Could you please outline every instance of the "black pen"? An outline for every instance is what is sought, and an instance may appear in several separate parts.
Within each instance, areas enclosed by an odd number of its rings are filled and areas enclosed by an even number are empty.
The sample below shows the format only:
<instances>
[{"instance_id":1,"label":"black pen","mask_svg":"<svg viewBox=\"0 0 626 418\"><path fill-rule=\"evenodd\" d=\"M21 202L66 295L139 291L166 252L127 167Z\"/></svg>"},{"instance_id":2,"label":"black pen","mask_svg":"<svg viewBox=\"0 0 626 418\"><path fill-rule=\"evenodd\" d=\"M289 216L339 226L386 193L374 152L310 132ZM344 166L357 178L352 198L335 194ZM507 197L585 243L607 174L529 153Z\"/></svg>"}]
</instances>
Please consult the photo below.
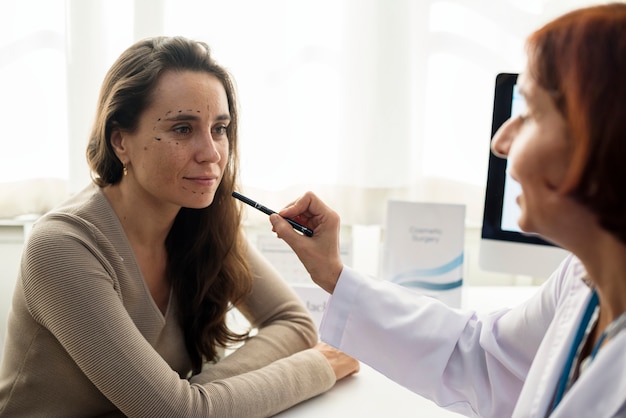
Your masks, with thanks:
<instances>
[{"instance_id":1,"label":"black pen","mask_svg":"<svg viewBox=\"0 0 626 418\"><path fill-rule=\"evenodd\" d=\"M244 196L237 192L233 191L232 196L253 207L268 215L278 213L260 204L255 201ZM283 217L293 228L300 232L309 237L313 236L313 230L310 229L296 222L291 219Z\"/></svg>"}]
</instances>

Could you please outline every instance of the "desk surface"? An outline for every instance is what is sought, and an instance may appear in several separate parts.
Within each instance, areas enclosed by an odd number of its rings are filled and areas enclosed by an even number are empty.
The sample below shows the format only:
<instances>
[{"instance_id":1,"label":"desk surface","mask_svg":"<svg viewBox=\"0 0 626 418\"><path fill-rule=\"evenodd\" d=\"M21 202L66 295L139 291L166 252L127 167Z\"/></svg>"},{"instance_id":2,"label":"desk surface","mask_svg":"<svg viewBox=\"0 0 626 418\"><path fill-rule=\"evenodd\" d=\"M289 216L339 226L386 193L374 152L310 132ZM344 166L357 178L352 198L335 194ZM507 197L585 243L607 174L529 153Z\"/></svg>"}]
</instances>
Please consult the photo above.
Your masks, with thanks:
<instances>
[{"instance_id":1,"label":"desk surface","mask_svg":"<svg viewBox=\"0 0 626 418\"><path fill-rule=\"evenodd\" d=\"M330 391L295 406L277 415L282 418L314 418L357 417L372 418L387 417L402 418L406 417L447 418L463 417L462 415L445 410L432 402L414 393L392 381L372 368L362 363L360 372L337 383ZM488 311L502 307L511 306L524 300L537 291L537 287L468 287L463 294L463 307L480 311Z\"/></svg>"},{"instance_id":2,"label":"desk surface","mask_svg":"<svg viewBox=\"0 0 626 418\"><path fill-rule=\"evenodd\" d=\"M462 415L447 411L428 400L414 393L392 381L365 364L361 364L361 369L359 373L338 382L330 391L295 406L275 416L285 418L345 418L349 417L370 418L392 417L397 418L417 418L421 417L430 418L453 418L462 417Z\"/></svg>"}]
</instances>

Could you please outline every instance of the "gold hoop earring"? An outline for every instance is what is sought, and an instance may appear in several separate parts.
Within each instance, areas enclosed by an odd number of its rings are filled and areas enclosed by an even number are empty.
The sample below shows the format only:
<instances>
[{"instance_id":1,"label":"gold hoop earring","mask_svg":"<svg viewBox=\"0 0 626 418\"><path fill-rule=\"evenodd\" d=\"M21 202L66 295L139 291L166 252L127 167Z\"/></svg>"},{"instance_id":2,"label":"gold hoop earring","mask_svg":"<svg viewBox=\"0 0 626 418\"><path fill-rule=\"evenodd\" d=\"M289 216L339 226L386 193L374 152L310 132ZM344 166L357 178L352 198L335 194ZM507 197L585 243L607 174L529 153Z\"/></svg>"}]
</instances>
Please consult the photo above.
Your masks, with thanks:
<instances>
[{"instance_id":1,"label":"gold hoop earring","mask_svg":"<svg viewBox=\"0 0 626 418\"><path fill-rule=\"evenodd\" d=\"M125 164L123 164L123 176L127 176L128 172L127 165Z\"/></svg>"}]
</instances>

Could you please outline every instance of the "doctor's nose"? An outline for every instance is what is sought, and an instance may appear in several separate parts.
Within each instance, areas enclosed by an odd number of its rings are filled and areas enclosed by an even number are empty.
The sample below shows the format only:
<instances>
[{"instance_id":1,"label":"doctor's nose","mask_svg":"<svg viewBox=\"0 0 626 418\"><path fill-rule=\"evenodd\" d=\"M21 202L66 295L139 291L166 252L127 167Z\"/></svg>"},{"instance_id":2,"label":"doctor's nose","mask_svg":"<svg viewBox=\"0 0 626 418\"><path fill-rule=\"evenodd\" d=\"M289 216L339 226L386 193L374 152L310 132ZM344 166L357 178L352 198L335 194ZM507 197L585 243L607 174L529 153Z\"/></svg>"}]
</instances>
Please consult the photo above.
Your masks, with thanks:
<instances>
[{"instance_id":1,"label":"doctor's nose","mask_svg":"<svg viewBox=\"0 0 626 418\"><path fill-rule=\"evenodd\" d=\"M506 159L509 153L511 145L513 141L515 130L515 119L509 119L500 127L494 135L491 142L491 149L494 154L498 157Z\"/></svg>"}]
</instances>

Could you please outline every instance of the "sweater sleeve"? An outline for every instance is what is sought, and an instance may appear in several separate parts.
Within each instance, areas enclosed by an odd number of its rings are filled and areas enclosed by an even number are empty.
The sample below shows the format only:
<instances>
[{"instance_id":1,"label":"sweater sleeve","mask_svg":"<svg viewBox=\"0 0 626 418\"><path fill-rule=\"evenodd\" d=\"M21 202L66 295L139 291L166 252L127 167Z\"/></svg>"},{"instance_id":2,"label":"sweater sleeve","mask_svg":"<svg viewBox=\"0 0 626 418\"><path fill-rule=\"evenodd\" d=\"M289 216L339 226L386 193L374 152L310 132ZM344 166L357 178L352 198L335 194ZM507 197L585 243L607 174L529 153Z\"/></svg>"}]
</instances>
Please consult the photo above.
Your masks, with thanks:
<instances>
[{"instance_id":1,"label":"sweater sleeve","mask_svg":"<svg viewBox=\"0 0 626 418\"><path fill-rule=\"evenodd\" d=\"M250 246L248 250L248 259L252 267L254 278L253 291L249 298L238 308L254 328L254 336L230 355L194 378L194 382L205 382L257 369L299 351L310 348L318 342L317 329L308 312L292 289L287 285L277 271L261 255L254 247Z\"/></svg>"},{"instance_id":2,"label":"sweater sleeve","mask_svg":"<svg viewBox=\"0 0 626 418\"><path fill-rule=\"evenodd\" d=\"M252 267L254 278L253 292L245 303L238 307L252 326L256 328L256 333L234 352L216 364L206 368L203 372L190 380L194 383L205 384L226 378L226 384L234 392L248 393L245 399L236 399L240 407L249 407L250 411L244 416L250 416L262 402L278 403L280 397L285 408L326 391L334 385L335 379L334 373L321 353L310 348L318 342L318 332L308 312L292 289L287 285L276 270L262 256L254 246L248 246L248 259ZM258 378L262 379L255 391L256 396L251 396L250 383Z\"/></svg>"},{"instance_id":3,"label":"sweater sleeve","mask_svg":"<svg viewBox=\"0 0 626 418\"><path fill-rule=\"evenodd\" d=\"M124 269L121 265L130 261L121 257L112 244L78 220L76 224L51 220L33 231L23 263L22 284L27 307L34 319L50 332L89 382L125 415L135 417L166 417L177 416L196 417L269 416L328 389L334 384L334 373L321 354L307 348L312 345L315 332L311 332L306 313L301 310L287 288L277 285L277 295L271 296L277 277L270 278L267 282L259 279L252 297L255 301L245 304L252 320L259 324L262 331L247 344L250 348L231 358L227 358L210 379L182 379L154 349L130 316L127 307L138 296L123 290L118 275ZM49 371L51 383L58 378L58 370ZM262 308L263 302L277 306ZM257 271L263 275L268 272L263 269ZM286 337L287 342L278 339Z\"/></svg>"}]
</instances>

